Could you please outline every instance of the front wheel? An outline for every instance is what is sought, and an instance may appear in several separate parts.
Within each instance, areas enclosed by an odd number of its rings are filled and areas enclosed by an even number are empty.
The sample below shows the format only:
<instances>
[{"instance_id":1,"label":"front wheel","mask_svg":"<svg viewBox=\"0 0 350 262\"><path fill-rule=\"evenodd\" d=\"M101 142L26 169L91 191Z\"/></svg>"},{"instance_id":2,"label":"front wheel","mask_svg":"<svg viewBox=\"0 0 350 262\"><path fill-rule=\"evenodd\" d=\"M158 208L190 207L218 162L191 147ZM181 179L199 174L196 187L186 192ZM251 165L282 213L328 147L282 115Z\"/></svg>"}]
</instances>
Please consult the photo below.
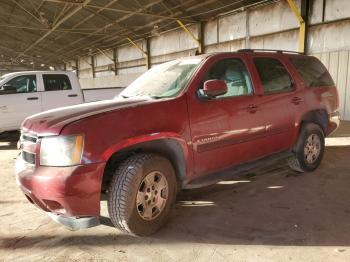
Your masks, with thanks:
<instances>
[{"instance_id":1,"label":"front wheel","mask_svg":"<svg viewBox=\"0 0 350 262\"><path fill-rule=\"evenodd\" d=\"M301 172L309 172L315 170L320 164L322 160L324 152L325 146L325 140L323 131L320 126L312 123L306 123L302 128L296 145L293 151L294 156L290 157L288 160L289 166L294 170Z\"/></svg>"},{"instance_id":2,"label":"front wheel","mask_svg":"<svg viewBox=\"0 0 350 262\"><path fill-rule=\"evenodd\" d=\"M168 159L155 154L141 153L128 158L119 166L111 182L109 190L108 210L112 223L123 232L141 236L145 235L149 235L157 231L166 221L170 213L176 197L176 181L174 169Z\"/></svg>"}]
</instances>

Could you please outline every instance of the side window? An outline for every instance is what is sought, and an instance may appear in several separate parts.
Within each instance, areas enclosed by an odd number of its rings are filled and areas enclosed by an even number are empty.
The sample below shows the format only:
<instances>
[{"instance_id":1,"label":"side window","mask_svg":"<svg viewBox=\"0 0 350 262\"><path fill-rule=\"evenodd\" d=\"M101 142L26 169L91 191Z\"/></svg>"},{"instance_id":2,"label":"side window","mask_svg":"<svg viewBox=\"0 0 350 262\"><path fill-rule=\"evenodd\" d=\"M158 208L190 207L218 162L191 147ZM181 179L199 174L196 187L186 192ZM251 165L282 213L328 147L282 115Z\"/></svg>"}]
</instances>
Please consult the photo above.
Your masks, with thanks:
<instances>
[{"instance_id":1,"label":"side window","mask_svg":"<svg viewBox=\"0 0 350 262\"><path fill-rule=\"evenodd\" d=\"M70 81L67 75L59 74L44 74L43 77L45 91L53 91L66 90L70 90L72 89Z\"/></svg>"},{"instance_id":2,"label":"side window","mask_svg":"<svg viewBox=\"0 0 350 262\"><path fill-rule=\"evenodd\" d=\"M24 75L22 76L18 76L14 78L3 84L0 88L0 95L3 94L25 93L37 92L36 76L34 75Z\"/></svg>"},{"instance_id":3,"label":"side window","mask_svg":"<svg viewBox=\"0 0 350 262\"><path fill-rule=\"evenodd\" d=\"M250 77L246 68L241 59L235 58L230 59L224 59L220 61L213 65L206 75L204 81L216 79L222 80L226 82L228 90L226 94L215 97L217 98L230 97L246 95L249 95L253 93L253 90L251 82Z\"/></svg>"},{"instance_id":4,"label":"side window","mask_svg":"<svg viewBox=\"0 0 350 262\"><path fill-rule=\"evenodd\" d=\"M289 59L298 72L304 82L305 86L310 87L327 87L335 85L329 73L323 64L317 59L313 57L303 56L298 57L293 57Z\"/></svg>"},{"instance_id":5,"label":"side window","mask_svg":"<svg viewBox=\"0 0 350 262\"><path fill-rule=\"evenodd\" d=\"M255 58L254 63L257 69L265 94L278 93L287 92L292 90L293 86L291 78L286 69L279 60L272 58Z\"/></svg>"}]
</instances>

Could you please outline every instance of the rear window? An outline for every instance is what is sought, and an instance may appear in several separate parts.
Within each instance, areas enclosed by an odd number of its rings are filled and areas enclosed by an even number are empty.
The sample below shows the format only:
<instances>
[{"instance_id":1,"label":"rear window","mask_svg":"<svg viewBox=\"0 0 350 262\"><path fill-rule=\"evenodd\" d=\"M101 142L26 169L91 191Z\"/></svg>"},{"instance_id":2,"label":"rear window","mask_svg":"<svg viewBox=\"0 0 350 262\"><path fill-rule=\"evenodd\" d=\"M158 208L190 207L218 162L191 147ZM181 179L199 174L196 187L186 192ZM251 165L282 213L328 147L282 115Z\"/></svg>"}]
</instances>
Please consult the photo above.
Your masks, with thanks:
<instances>
[{"instance_id":1,"label":"rear window","mask_svg":"<svg viewBox=\"0 0 350 262\"><path fill-rule=\"evenodd\" d=\"M313 57L301 56L299 57L294 57L290 58L291 62L297 70L301 77L306 87L325 87L334 86L334 82L331 77L325 66L317 59Z\"/></svg>"},{"instance_id":2,"label":"rear window","mask_svg":"<svg viewBox=\"0 0 350 262\"><path fill-rule=\"evenodd\" d=\"M47 75L43 75L43 76L45 91L51 91L66 90L70 90L72 89L70 81L67 75L61 74L45 74Z\"/></svg>"}]
</instances>

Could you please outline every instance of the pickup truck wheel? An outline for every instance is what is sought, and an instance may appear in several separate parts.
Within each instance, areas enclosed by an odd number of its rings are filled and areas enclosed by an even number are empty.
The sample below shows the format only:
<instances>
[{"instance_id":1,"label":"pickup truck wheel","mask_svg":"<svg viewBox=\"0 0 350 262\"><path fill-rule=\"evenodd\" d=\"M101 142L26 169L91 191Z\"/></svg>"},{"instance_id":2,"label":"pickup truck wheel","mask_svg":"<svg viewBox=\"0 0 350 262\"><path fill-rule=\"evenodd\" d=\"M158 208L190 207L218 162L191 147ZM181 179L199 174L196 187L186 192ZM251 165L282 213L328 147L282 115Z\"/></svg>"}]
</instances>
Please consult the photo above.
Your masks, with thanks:
<instances>
[{"instance_id":1,"label":"pickup truck wheel","mask_svg":"<svg viewBox=\"0 0 350 262\"><path fill-rule=\"evenodd\" d=\"M294 170L300 172L309 172L315 170L319 165L323 157L325 146L325 140L323 130L317 124L309 123L302 127L297 143L293 151L294 155L288 159L289 166Z\"/></svg>"},{"instance_id":2,"label":"pickup truck wheel","mask_svg":"<svg viewBox=\"0 0 350 262\"><path fill-rule=\"evenodd\" d=\"M149 235L155 232L166 222L176 198L176 181L175 172L169 160L161 156L155 154L141 153L128 158L119 166L114 175L109 188L108 209L112 223L123 232L141 236Z\"/></svg>"}]
</instances>

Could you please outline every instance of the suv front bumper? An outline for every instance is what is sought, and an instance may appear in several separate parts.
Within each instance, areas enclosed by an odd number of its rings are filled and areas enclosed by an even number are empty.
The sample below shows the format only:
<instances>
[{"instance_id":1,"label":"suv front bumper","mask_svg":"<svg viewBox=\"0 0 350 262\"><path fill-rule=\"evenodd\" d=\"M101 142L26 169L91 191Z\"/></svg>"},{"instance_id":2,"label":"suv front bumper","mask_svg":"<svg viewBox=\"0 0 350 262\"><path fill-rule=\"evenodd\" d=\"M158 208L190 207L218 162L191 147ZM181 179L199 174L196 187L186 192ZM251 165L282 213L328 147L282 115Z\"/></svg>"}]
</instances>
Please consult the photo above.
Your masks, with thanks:
<instances>
[{"instance_id":1,"label":"suv front bumper","mask_svg":"<svg viewBox=\"0 0 350 262\"><path fill-rule=\"evenodd\" d=\"M105 163L92 164L69 167L48 167L31 165L24 161L20 154L16 161L16 180L18 185L30 202L46 212L51 213L50 215L55 221L65 225L73 229L77 229L97 225L100 212L100 206L101 184Z\"/></svg>"}]
</instances>

